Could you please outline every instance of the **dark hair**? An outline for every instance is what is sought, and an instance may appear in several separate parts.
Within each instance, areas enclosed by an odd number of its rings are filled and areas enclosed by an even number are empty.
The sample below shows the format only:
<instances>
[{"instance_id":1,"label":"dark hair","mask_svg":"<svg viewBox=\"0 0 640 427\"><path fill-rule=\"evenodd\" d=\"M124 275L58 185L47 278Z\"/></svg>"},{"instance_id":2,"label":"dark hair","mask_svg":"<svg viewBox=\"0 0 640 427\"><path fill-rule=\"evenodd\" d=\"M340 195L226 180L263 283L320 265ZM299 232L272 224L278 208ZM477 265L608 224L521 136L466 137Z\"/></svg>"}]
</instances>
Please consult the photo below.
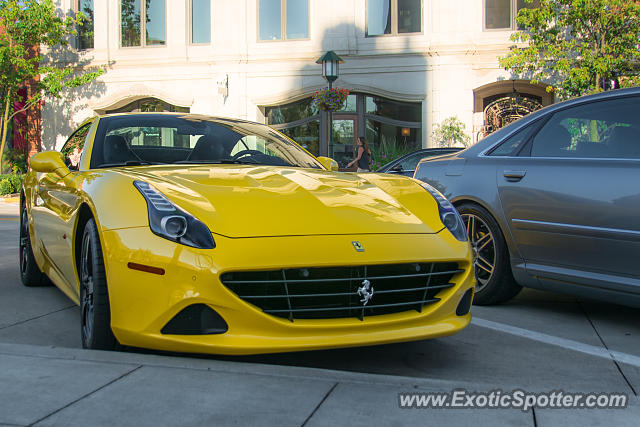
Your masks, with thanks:
<instances>
[{"instance_id":1,"label":"dark hair","mask_svg":"<svg viewBox=\"0 0 640 427\"><path fill-rule=\"evenodd\" d=\"M357 138L359 139L358 140L362 142L364 148L370 155L371 153L371 151L366 141L366 138L362 136L361 136Z\"/></svg>"}]
</instances>

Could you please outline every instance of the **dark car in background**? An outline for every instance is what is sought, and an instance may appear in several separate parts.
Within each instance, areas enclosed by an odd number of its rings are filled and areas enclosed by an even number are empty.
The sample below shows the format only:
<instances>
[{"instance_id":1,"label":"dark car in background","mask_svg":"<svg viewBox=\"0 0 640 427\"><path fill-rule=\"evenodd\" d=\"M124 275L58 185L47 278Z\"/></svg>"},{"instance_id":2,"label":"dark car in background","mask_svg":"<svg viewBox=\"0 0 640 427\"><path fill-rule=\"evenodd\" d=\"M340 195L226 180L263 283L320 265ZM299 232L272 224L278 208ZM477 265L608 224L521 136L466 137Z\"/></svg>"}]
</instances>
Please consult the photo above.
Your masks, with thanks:
<instances>
[{"instance_id":1,"label":"dark car in background","mask_svg":"<svg viewBox=\"0 0 640 427\"><path fill-rule=\"evenodd\" d=\"M416 165L423 159L457 152L463 148L450 147L445 148L428 148L415 151L398 158L378 169L376 172L398 174L406 176L413 176L415 171Z\"/></svg>"},{"instance_id":2,"label":"dark car in background","mask_svg":"<svg viewBox=\"0 0 640 427\"><path fill-rule=\"evenodd\" d=\"M515 296L523 286L585 296L637 307L640 301L640 87L602 93L551 105L503 128L468 149L452 155L422 161L417 167L415 178L429 183L441 191L457 208L463 217L476 258L477 287L474 302L480 304L501 303Z\"/></svg>"}]
</instances>

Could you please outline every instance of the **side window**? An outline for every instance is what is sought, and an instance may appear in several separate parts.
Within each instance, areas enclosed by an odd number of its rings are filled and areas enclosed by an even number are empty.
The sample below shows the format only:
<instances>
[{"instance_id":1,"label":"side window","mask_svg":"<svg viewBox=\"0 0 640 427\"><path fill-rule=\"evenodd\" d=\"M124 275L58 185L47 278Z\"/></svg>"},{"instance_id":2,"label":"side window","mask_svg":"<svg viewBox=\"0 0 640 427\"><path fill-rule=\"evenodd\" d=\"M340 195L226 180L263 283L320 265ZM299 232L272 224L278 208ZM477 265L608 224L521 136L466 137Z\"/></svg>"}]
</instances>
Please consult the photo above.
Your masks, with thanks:
<instances>
[{"instance_id":1,"label":"side window","mask_svg":"<svg viewBox=\"0 0 640 427\"><path fill-rule=\"evenodd\" d=\"M406 159L400 163L401 165L402 170L415 170L418 163L421 159L425 157L425 153L419 153Z\"/></svg>"},{"instance_id":2,"label":"side window","mask_svg":"<svg viewBox=\"0 0 640 427\"><path fill-rule=\"evenodd\" d=\"M78 169L80 160L84 147L85 140L92 123L88 123L76 131L66 142L61 150L66 164L70 170L77 171Z\"/></svg>"},{"instance_id":3,"label":"side window","mask_svg":"<svg viewBox=\"0 0 640 427\"><path fill-rule=\"evenodd\" d=\"M634 97L627 97L584 104L555 113L534 138L532 142L531 157L603 158L640 158L640 120L635 112L640 106L640 98Z\"/></svg>"},{"instance_id":4,"label":"side window","mask_svg":"<svg viewBox=\"0 0 640 427\"><path fill-rule=\"evenodd\" d=\"M534 123L518 131L517 132L495 148L487 155L492 156L516 156L517 154L523 146L529 139L533 126L536 124Z\"/></svg>"}]
</instances>

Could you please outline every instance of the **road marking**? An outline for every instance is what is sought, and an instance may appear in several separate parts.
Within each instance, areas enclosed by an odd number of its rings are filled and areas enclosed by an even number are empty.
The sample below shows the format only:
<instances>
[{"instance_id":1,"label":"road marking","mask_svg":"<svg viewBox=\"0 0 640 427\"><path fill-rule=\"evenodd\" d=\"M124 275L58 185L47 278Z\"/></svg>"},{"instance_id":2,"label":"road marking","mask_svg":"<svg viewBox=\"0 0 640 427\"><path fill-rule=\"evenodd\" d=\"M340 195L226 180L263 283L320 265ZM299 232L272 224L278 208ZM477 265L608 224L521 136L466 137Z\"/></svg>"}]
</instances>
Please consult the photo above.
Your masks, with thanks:
<instances>
[{"instance_id":1,"label":"road marking","mask_svg":"<svg viewBox=\"0 0 640 427\"><path fill-rule=\"evenodd\" d=\"M494 330L505 333L522 337L544 343L587 354L594 356L608 359L612 359L618 362L638 367L640 367L640 357L637 356L587 344L525 329L483 319L473 317L471 323L477 326Z\"/></svg>"}]
</instances>

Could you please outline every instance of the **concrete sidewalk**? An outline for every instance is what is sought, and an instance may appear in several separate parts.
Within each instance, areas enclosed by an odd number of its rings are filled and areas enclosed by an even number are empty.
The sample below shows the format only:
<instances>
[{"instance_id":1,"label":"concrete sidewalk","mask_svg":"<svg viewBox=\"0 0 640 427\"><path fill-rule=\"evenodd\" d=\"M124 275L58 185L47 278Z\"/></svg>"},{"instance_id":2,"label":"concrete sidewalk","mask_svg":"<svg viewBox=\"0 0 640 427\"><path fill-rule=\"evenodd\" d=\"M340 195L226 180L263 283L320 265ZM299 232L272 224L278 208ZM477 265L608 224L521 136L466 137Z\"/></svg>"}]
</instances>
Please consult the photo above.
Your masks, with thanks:
<instances>
[{"instance_id":1,"label":"concrete sidewalk","mask_svg":"<svg viewBox=\"0 0 640 427\"><path fill-rule=\"evenodd\" d=\"M608 424L636 426L640 415L640 403L633 396L628 409L610 410L539 410L525 412L515 409L399 409L398 392L450 391L459 387L477 391L492 391L498 386L380 375L196 358L133 353L106 352L0 343L0 425L120 426L171 425L242 425L317 426L454 425L494 426L499 425L603 425Z\"/></svg>"},{"instance_id":2,"label":"concrete sidewalk","mask_svg":"<svg viewBox=\"0 0 640 427\"><path fill-rule=\"evenodd\" d=\"M19 208L19 198L15 197L0 198L0 214L13 214L17 215Z\"/></svg>"}]
</instances>

